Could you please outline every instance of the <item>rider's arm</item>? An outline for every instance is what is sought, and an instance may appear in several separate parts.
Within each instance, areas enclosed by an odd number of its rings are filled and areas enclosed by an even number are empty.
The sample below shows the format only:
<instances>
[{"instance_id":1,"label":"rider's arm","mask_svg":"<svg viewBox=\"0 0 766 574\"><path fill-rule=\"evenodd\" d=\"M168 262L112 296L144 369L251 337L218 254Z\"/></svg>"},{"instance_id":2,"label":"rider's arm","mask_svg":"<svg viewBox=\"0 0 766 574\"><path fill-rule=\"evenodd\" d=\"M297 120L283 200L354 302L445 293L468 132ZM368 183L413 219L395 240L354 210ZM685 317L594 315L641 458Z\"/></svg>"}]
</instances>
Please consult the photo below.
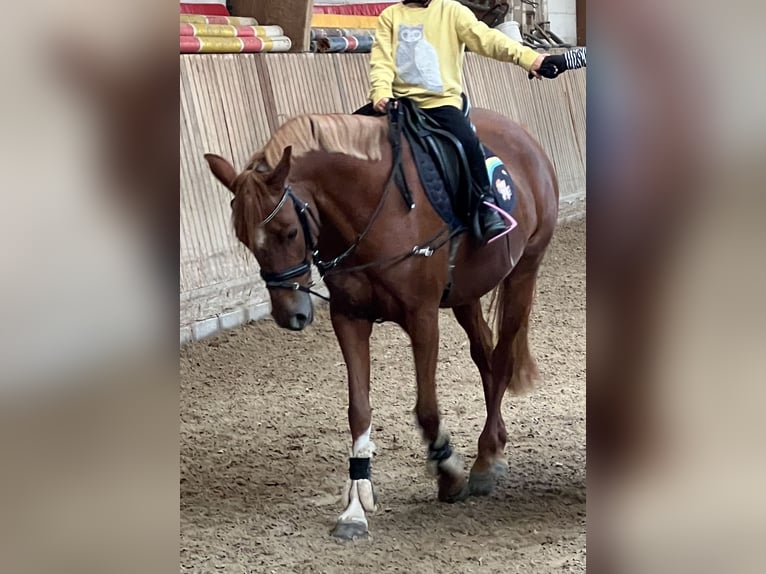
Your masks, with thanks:
<instances>
[{"instance_id":1,"label":"rider's arm","mask_svg":"<svg viewBox=\"0 0 766 574\"><path fill-rule=\"evenodd\" d=\"M584 67L586 67L586 47L576 48L568 51L563 54L567 70L572 70Z\"/></svg>"},{"instance_id":2,"label":"rider's arm","mask_svg":"<svg viewBox=\"0 0 766 574\"><path fill-rule=\"evenodd\" d=\"M471 51L490 58L516 64L529 71L533 69L535 62L542 59L536 51L513 40L498 30L489 28L486 24L478 20L472 11L464 5L454 3L455 28L459 38Z\"/></svg>"},{"instance_id":3,"label":"rider's arm","mask_svg":"<svg viewBox=\"0 0 766 574\"><path fill-rule=\"evenodd\" d=\"M392 44L393 26L389 11L385 10L379 15L375 35L375 40L371 49L370 66L370 80L371 84L370 101L375 104L384 98L393 98L392 87L396 71Z\"/></svg>"}]
</instances>

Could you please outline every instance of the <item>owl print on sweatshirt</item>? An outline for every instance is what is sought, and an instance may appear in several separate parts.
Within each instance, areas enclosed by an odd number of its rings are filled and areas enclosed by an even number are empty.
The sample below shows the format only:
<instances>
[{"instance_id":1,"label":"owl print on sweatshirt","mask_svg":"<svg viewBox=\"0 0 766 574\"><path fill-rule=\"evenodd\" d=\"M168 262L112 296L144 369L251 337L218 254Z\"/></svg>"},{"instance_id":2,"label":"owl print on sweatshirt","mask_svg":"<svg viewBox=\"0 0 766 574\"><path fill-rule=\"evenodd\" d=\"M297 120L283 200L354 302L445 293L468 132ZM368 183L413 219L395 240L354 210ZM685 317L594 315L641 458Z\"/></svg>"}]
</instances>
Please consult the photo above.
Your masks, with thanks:
<instances>
[{"instance_id":1,"label":"owl print on sweatshirt","mask_svg":"<svg viewBox=\"0 0 766 574\"><path fill-rule=\"evenodd\" d=\"M400 25L399 29L396 56L397 72L402 81L408 84L425 87L430 92L439 94L443 92L443 83L440 70L439 58L436 50L425 38L423 32L423 25L412 26Z\"/></svg>"}]
</instances>

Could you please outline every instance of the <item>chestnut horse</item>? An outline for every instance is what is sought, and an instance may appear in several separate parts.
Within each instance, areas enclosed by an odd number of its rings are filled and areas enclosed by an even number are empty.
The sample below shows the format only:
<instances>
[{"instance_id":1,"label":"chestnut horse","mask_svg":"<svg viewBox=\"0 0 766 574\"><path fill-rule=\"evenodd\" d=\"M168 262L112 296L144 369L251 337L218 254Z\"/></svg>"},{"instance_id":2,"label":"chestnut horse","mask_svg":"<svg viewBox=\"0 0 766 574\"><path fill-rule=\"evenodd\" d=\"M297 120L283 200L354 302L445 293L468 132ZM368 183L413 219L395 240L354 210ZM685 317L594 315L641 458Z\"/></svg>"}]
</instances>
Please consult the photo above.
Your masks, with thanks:
<instances>
[{"instance_id":1,"label":"chestnut horse","mask_svg":"<svg viewBox=\"0 0 766 574\"><path fill-rule=\"evenodd\" d=\"M558 213L558 185L553 165L535 139L519 125L489 110L474 109L471 117L483 142L503 160L516 185L515 230L485 247L466 235L453 255L451 272L448 230L425 196L408 146L405 141L400 161L416 207L404 204L392 177L394 160L386 118L342 114L299 116L285 123L239 175L228 161L211 153L205 156L215 177L232 192L233 225L238 239L254 254L270 292L273 317L279 326L298 331L312 323L311 264L318 265L328 288L331 320L347 367L349 396L348 416L352 441L349 474L344 493L346 508L338 520L334 535L348 539L368 534L366 513L374 510L376 503L370 472L374 445L371 440L370 373L370 338L374 321L393 321L402 327L411 339L417 379L416 416L428 449L428 463L437 478L439 500L450 502L491 492L499 475L506 467L503 454L507 436L500 408L505 391L520 392L531 388L539 373L528 348L528 327L538 269L554 232ZM438 352L440 307L451 308L469 338L471 356L480 371L488 417L478 441L478 455L467 482L461 458L451 449L448 431L440 422L435 379ZM481 309L481 297L494 290L496 342ZM443 298L448 282L450 294Z\"/></svg>"}]
</instances>

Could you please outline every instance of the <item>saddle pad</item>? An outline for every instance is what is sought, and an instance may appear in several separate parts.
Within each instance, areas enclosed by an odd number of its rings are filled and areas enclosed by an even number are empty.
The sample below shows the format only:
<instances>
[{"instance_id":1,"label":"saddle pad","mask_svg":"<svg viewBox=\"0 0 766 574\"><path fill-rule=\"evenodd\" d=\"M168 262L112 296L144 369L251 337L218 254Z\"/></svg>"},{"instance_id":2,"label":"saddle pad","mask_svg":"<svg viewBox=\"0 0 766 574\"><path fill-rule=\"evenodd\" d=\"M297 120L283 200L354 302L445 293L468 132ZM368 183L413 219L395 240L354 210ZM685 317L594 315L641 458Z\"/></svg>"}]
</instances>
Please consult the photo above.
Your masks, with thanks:
<instances>
[{"instance_id":1,"label":"saddle pad","mask_svg":"<svg viewBox=\"0 0 766 574\"><path fill-rule=\"evenodd\" d=\"M436 167L429 154L413 148L418 166L420 178L429 201L436 212L449 226L453 230L464 226L463 220L456 214L448 193ZM500 159L490 150L486 146L482 146L484 151L486 165L493 194L497 205L511 215L516 203L516 197L515 186L510 174Z\"/></svg>"},{"instance_id":2,"label":"saddle pad","mask_svg":"<svg viewBox=\"0 0 766 574\"><path fill-rule=\"evenodd\" d=\"M496 202L499 207L509 214L511 214L516 204L516 195L514 183L508 171L500 159L496 156L484 145L485 163L488 173L492 191Z\"/></svg>"}]
</instances>

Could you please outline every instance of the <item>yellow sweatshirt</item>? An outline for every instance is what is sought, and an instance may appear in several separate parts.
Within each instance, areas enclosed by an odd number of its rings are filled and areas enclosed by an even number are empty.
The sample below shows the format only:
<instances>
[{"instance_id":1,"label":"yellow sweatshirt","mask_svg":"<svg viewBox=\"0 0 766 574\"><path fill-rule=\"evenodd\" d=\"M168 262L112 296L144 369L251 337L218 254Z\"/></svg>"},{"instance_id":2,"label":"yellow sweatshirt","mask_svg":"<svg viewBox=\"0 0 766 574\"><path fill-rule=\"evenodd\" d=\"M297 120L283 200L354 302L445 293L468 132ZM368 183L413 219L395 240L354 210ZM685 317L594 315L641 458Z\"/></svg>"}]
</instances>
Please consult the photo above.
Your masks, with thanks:
<instances>
[{"instance_id":1,"label":"yellow sweatshirt","mask_svg":"<svg viewBox=\"0 0 766 574\"><path fill-rule=\"evenodd\" d=\"M424 108L452 105L459 108L462 104L463 77L462 72L465 48L487 57L516 64L529 71L539 54L479 21L467 7L454 0L434 0L425 8L414 5L395 4L385 9L379 16L371 57L370 81L371 85L370 100L374 104L383 98L408 97Z\"/></svg>"}]
</instances>

